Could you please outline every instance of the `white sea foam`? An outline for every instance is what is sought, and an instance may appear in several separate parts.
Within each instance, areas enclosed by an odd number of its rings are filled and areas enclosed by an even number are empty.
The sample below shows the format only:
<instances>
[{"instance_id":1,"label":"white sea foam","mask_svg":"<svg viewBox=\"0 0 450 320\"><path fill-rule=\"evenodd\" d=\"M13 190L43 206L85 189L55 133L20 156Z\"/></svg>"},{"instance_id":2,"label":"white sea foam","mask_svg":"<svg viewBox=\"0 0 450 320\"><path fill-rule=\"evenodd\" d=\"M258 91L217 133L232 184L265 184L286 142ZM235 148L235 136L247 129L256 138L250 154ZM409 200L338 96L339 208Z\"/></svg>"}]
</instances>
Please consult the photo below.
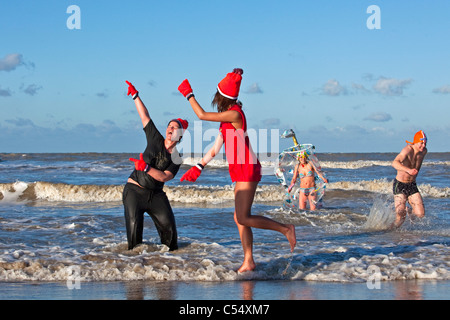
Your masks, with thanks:
<instances>
[{"instance_id":1,"label":"white sea foam","mask_svg":"<svg viewBox=\"0 0 450 320\"><path fill-rule=\"evenodd\" d=\"M450 280L450 273L448 264L444 255L438 255L428 256L423 259L418 258L414 259L407 259L397 256L393 253L384 254L364 255L360 257L351 257L335 262L318 264L311 272L298 271L293 278L314 281L353 282L365 282L371 279L374 275L373 270L377 270L377 274L380 281L402 280L413 279L423 279ZM443 249L441 245L434 245L436 250ZM444 248L445 251L448 255L448 248Z\"/></svg>"},{"instance_id":2,"label":"white sea foam","mask_svg":"<svg viewBox=\"0 0 450 320\"><path fill-rule=\"evenodd\" d=\"M321 165L323 169L351 169L355 170L370 167L376 166L385 167L392 167L392 161L380 160L363 160L341 161L332 161L320 160L320 155L318 155ZM208 163L208 167L223 168L228 167L228 163L224 157L217 157ZM260 161L263 167L271 167L272 171L277 162L278 161L277 157L260 157ZM450 166L450 161L440 161L426 160L423 162L423 166ZM201 157L184 157L183 160L183 165L189 166L193 166L200 162ZM295 165L296 161L294 159L291 165Z\"/></svg>"},{"instance_id":3,"label":"white sea foam","mask_svg":"<svg viewBox=\"0 0 450 320\"><path fill-rule=\"evenodd\" d=\"M4 184L0 184L0 204L7 204L16 203L20 201L19 198L28 187L28 183L17 181L19 182Z\"/></svg>"},{"instance_id":4,"label":"white sea foam","mask_svg":"<svg viewBox=\"0 0 450 320\"><path fill-rule=\"evenodd\" d=\"M392 194L392 180L384 178L382 179L367 180L357 181L344 181L332 182L327 185L327 189L332 190L345 190L350 191L354 190L361 191L365 191L384 194ZM448 198L450 195L450 187L443 187L441 188L432 186L429 184L419 184L418 187L423 197Z\"/></svg>"},{"instance_id":5,"label":"white sea foam","mask_svg":"<svg viewBox=\"0 0 450 320\"><path fill-rule=\"evenodd\" d=\"M374 265L378 270L381 281L409 279L425 279L450 280L450 271L447 259L449 251L445 245L428 243L415 248L404 247L399 249L394 245L374 248L364 243L362 247L343 246L335 247L316 244L312 247L299 249L303 253L291 255L286 251L265 253L271 258L264 257L256 250L255 255L259 266L255 271L242 274L236 272L242 259L238 247L225 247L216 243L193 243L175 252L167 252L166 246L152 245L142 245L129 252L124 250L126 244L122 243L114 246L107 246L100 250L75 254L57 247L51 248L52 258L46 258L26 250L5 250L0 257L0 281L36 280L43 281L66 281L74 265L79 272L77 276L80 281L150 280L187 281L231 281L247 279L268 280L297 280L355 282L367 281L373 273L371 269ZM416 253L411 256L410 251Z\"/></svg>"},{"instance_id":6,"label":"white sea foam","mask_svg":"<svg viewBox=\"0 0 450 320\"><path fill-rule=\"evenodd\" d=\"M15 203L28 200L38 200L70 202L116 202L122 200L123 185L77 185L60 183L40 182L31 183L19 182L14 183L0 184L0 204L11 203ZM234 201L234 185L214 186L190 185L178 185L176 186L165 186L164 190L170 201L175 201L185 203L218 203L230 201ZM344 181L332 182L327 185L328 193L334 190L355 191L353 190L385 194L392 194L392 181L385 179L365 181ZM278 185L259 185L255 197L255 202L272 202L283 201L284 197L284 190ZM420 184L418 187L424 197L447 198L450 196L450 187L444 187L441 188L432 186L428 184Z\"/></svg>"}]
</instances>

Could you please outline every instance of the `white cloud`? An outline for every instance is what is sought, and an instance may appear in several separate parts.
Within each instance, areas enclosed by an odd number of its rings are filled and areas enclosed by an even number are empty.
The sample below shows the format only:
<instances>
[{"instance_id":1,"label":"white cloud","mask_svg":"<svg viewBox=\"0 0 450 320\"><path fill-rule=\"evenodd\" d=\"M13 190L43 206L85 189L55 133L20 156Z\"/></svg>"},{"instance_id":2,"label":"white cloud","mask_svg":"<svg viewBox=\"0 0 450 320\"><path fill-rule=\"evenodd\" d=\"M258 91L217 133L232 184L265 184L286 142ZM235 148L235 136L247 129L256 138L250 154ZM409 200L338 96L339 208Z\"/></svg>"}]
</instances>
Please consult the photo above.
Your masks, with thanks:
<instances>
[{"instance_id":1,"label":"white cloud","mask_svg":"<svg viewBox=\"0 0 450 320\"><path fill-rule=\"evenodd\" d=\"M437 88L433 89L432 93L446 94L450 94L450 85L444 85L444 86Z\"/></svg>"},{"instance_id":2,"label":"white cloud","mask_svg":"<svg viewBox=\"0 0 450 320\"><path fill-rule=\"evenodd\" d=\"M364 85L356 83L352 83L352 88L355 92L356 93L360 93L358 92L365 93L370 93L370 90L366 89Z\"/></svg>"},{"instance_id":3,"label":"white cloud","mask_svg":"<svg viewBox=\"0 0 450 320\"><path fill-rule=\"evenodd\" d=\"M3 150L7 150L7 152L114 152L125 152L138 150L142 150L142 130L138 130L130 126L122 128L117 125L114 121L106 120L98 124L82 123L76 124L73 128L63 124L58 126L55 122L51 127L46 127L36 124L32 120L24 118L13 118L0 121L0 144Z\"/></svg>"},{"instance_id":4,"label":"white cloud","mask_svg":"<svg viewBox=\"0 0 450 320\"><path fill-rule=\"evenodd\" d=\"M404 91L413 80L411 78L405 79L388 78L380 76L377 81L372 74L363 74L363 80L374 83L373 90L366 88L363 84L354 82L349 85L341 84L337 79L330 79L320 89L322 94L330 96L350 95L357 94L365 94L378 93L385 96L399 96L403 95ZM450 93L450 86L444 86L444 87L436 89L432 92L443 93Z\"/></svg>"},{"instance_id":5,"label":"white cloud","mask_svg":"<svg viewBox=\"0 0 450 320\"><path fill-rule=\"evenodd\" d=\"M334 79L329 79L322 87L322 93L326 95L333 96L338 96L342 94L345 95L347 94L347 89L343 86L336 80Z\"/></svg>"},{"instance_id":6,"label":"white cloud","mask_svg":"<svg viewBox=\"0 0 450 320\"><path fill-rule=\"evenodd\" d=\"M401 79L390 78L380 77L376 83L373 87L375 91L383 95L388 96L399 96L403 95L403 92L406 88L412 81L412 79L405 79L401 80Z\"/></svg>"},{"instance_id":7,"label":"white cloud","mask_svg":"<svg viewBox=\"0 0 450 320\"><path fill-rule=\"evenodd\" d=\"M392 116L390 114L383 112L376 112L363 119L365 120L379 122L386 122L392 120Z\"/></svg>"},{"instance_id":8,"label":"white cloud","mask_svg":"<svg viewBox=\"0 0 450 320\"><path fill-rule=\"evenodd\" d=\"M263 93L262 89L260 87L257 83L253 83L245 92L245 93L252 94L259 94Z\"/></svg>"},{"instance_id":9,"label":"white cloud","mask_svg":"<svg viewBox=\"0 0 450 320\"><path fill-rule=\"evenodd\" d=\"M15 53L11 54L7 54L4 58L0 59L0 71L7 71L7 72L17 69L15 68L21 65L24 65L23 59L21 54Z\"/></svg>"}]
</instances>

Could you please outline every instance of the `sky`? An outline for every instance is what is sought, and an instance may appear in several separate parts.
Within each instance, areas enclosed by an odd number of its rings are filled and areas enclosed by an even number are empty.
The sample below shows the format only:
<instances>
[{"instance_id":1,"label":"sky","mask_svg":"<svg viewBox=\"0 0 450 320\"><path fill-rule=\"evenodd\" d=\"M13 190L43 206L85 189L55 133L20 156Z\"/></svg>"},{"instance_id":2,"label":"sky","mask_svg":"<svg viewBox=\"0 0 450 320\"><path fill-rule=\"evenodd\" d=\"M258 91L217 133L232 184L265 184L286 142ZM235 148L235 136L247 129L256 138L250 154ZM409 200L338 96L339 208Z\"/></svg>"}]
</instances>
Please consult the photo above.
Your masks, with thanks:
<instances>
[{"instance_id":1,"label":"sky","mask_svg":"<svg viewBox=\"0 0 450 320\"><path fill-rule=\"evenodd\" d=\"M18 1L1 1L0 11L0 152L142 152L146 145L142 125L131 98L126 96L128 80L136 86L152 118L163 133L169 119L181 117L190 122L184 150L200 151L214 139L219 124L199 122L189 104L176 90L185 77L189 80L199 103L208 111L218 82L236 66L244 70L239 99L243 102L249 128L258 133L254 148L261 152L265 143L275 150L287 144L277 136L286 129L293 128L300 142L315 144L317 152L399 152L419 129L428 135L428 151L435 152L450 152L450 40L450 1L384 0L259 1L249 0L136 1L72 0Z\"/></svg>"}]
</instances>

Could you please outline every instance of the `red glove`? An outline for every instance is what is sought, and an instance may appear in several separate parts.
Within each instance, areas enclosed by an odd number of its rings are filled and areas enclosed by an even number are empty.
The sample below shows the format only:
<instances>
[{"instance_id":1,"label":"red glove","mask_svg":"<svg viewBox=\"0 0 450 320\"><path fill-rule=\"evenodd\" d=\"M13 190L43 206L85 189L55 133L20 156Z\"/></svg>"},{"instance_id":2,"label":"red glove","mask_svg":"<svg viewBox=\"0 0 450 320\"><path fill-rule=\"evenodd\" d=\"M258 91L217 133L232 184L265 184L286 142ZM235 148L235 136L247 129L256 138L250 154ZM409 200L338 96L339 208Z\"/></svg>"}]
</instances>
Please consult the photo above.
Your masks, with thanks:
<instances>
[{"instance_id":1,"label":"red glove","mask_svg":"<svg viewBox=\"0 0 450 320\"><path fill-rule=\"evenodd\" d=\"M134 86L128 81L124 81L128 84L129 88L128 86L128 91L127 95L130 95L131 94L133 99L136 99L138 96L138 92Z\"/></svg>"},{"instance_id":2,"label":"red glove","mask_svg":"<svg viewBox=\"0 0 450 320\"><path fill-rule=\"evenodd\" d=\"M150 167L149 167L143 159L143 155L144 154L140 153L140 159L138 160L133 158L129 158L129 160L134 162L135 164L135 169L139 171L143 171L147 172Z\"/></svg>"},{"instance_id":3,"label":"red glove","mask_svg":"<svg viewBox=\"0 0 450 320\"><path fill-rule=\"evenodd\" d=\"M181 94L189 100L190 98L194 96L193 91L188 80L186 79L179 85L178 89Z\"/></svg>"},{"instance_id":4,"label":"red glove","mask_svg":"<svg viewBox=\"0 0 450 320\"><path fill-rule=\"evenodd\" d=\"M180 180L181 181L182 181L186 180L191 182L195 182L200 175L202 171L202 166L197 165L188 170L182 177Z\"/></svg>"}]
</instances>

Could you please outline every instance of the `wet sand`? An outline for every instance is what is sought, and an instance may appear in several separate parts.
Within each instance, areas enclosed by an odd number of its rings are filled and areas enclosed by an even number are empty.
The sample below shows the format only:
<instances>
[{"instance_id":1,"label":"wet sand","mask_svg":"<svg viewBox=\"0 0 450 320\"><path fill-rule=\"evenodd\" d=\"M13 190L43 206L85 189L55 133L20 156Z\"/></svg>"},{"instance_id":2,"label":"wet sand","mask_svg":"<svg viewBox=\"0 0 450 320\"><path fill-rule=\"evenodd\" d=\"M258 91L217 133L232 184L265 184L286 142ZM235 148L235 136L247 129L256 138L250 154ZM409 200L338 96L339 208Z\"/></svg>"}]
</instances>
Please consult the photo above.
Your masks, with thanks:
<instances>
[{"instance_id":1,"label":"wet sand","mask_svg":"<svg viewBox=\"0 0 450 320\"><path fill-rule=\"evenodd\" d=\"M0 287L0 300L7 300L242 300L374 300L448 300L450 296L450 281L416 280L406 280L404 281L388 281L379 283L379 288L374 284L360 283L344 283L301 281L244 281L222 282L194 282L172 281L128 281L106 282L71 282L1 282Z\"/></svg>"}]
</instances>

